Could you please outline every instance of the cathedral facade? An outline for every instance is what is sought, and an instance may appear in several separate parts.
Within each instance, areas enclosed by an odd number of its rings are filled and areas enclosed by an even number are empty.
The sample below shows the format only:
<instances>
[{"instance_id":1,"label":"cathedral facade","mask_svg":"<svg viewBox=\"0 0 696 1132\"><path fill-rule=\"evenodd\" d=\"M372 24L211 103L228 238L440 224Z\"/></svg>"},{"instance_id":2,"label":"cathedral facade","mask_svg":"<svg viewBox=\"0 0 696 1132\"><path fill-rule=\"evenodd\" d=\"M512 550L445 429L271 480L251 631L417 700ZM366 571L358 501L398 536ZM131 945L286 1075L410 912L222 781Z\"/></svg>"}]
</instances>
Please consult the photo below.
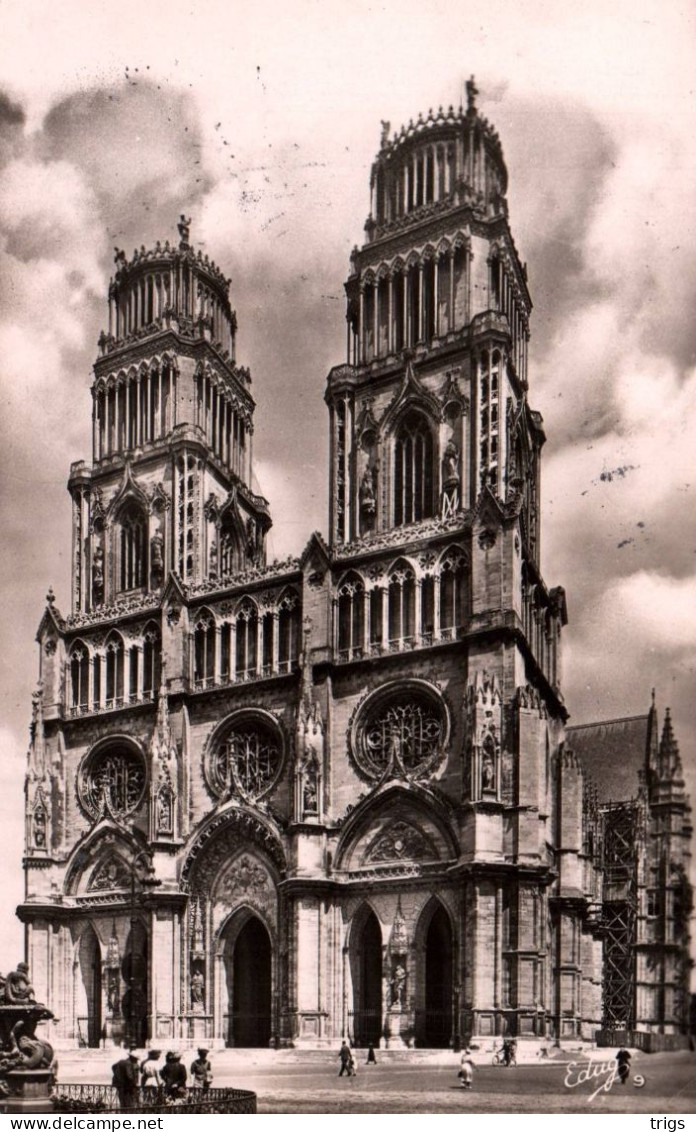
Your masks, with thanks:
<instances>
[{"instance_id":1,"label":"cathedral facade","mask_svg":"<svg viewBox=\"0 0 696 1132\"><path fill-rule=\"evenodd\" d=\"M364 246L353 251L347 283L347 353L326 380L331 452L329 538L313 534L300 558L267 564L265 542L271 522L267 501L252 490L254 404L249 371L238 364L228 279L192 246L189 220L181 216L178 242L118 255L92 385L93 461L72 464L68 486L73 501L72 610L63 617L51 592L39 630L40 682L34 701L26 790L26 898L21 907L33 984L58 1017L52 1038L63 1044L262 1046L361 1044L455 1048L470 1037L592 1038L606 1020L603 989L607 932L603 846L611 820L592 791L583 761L566 740L560 652L567 599L540 575L539 475L545 431L528 398L529 289L508 223L507 172L498 136L476 107L472 82L466 108L430 114L390 137L386 124L371 176L371 207ZM677 1001L643 994L643 1015L617 1007L613 1025L680 1032ZM688 856L688 801L662 777L661 800L669 824L668 851ZM666 940L656 965L642 960L642 985L665 985ZM637 894L660 888L652 873L631 882ZM677 914L662 900L661 924ZM634 938L628 948L635 992Z\"/></svg>"}]
</instances>

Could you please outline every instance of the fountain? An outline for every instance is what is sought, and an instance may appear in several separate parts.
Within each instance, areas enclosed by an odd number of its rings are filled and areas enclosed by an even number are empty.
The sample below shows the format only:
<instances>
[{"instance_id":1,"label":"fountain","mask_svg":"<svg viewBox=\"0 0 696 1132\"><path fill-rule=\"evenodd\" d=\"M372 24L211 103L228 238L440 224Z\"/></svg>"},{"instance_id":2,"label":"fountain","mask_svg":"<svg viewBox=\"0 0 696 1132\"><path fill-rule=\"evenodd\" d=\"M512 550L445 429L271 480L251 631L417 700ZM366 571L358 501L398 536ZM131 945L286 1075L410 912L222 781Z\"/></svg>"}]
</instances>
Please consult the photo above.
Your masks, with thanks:
<instances>
[{"instance_id":1,"label":"fountain","mask_svg":"<svg viewBox=\"0 0 696 1132\"><path fill-rule=\"evenodd\" d=\"M5 976L0 975L0 1111L7 1113L40 1113L53 1111L50 1095L55 1076L55 1065L53 1049L49 1043L36 1036L36 1027L39 1023L54 1018L53 1014L45 1005L37 1003L26 963L18 963L16 970Z\"/></svg>"}]
</instances>

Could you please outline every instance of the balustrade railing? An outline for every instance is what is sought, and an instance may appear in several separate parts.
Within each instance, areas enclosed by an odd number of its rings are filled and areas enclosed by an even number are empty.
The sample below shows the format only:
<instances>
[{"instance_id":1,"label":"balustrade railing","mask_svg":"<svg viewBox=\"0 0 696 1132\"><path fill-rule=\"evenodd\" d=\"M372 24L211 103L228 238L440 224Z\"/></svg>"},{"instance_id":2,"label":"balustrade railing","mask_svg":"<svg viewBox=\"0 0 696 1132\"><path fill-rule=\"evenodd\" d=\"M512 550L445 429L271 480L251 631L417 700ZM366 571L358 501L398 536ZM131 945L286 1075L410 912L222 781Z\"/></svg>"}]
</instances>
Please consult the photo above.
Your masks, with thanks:
<instances>
[{"instance_id":1,"label":"balustrade railing","mask_svg":"<svg viewBox=\"0 0 696 1132\"><path fill-rule=\"evenodd\" d=\"M421 633L402 637L389 638L385 641L373 641L366 644L348 648L335 648L334 653L334 659L338 664L348 663L365 659L419 650L454 641L463 633L464 629L456 627L446 627L437 631L427 630Z\"/></svg>"},{"instance_id":2,"label":"balustrade railing","mask_svg":"<svg viewBox=\"0 0 696 1132\"><path fill-rule=\"evenodd\" d=\"M123 709L126 706L136 706L152 704L155 700L156 693L154 689L142 692L106 698L103 703L98 701L64 705L64 714L65 718L76 718L81 716L102 714Z\"/></svg>"},{"instance_id":3,"label":"balustrade railing","mask_svg":"<svg viewBox=\"0 0 696 1132\"><path fill-rule=\"evenodd\" d=\"M293 673L299 669L298 660L292 660L280 661L276 668L269 664L264 664L257 667L236 670L235 672L222 672L217 675L202 677L194 677L192 683L193 691L198 692L240 684L281 677Z\"/></svg>"}]
</instances>

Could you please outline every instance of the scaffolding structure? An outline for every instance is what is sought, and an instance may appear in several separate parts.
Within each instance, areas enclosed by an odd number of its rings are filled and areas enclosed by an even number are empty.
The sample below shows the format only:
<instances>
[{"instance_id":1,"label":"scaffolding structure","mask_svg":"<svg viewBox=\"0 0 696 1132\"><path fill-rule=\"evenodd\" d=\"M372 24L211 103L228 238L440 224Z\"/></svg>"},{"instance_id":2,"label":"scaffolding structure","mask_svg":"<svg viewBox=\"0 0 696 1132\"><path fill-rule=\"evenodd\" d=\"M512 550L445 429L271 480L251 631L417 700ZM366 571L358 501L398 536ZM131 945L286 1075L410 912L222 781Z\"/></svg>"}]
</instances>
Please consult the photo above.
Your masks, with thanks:
<instances>
[{"instance_id":1,"label":"scaffolding structure","mask_svg":"<svg viewBox=\"0 0 696 1132\"><path fill-rule=\"evenodd\" d=\"M608 1030L630 1030L634 1027L636 973L635 950L638 903L637 892L637 867L639 828L639 808L636 801L602 806L604 887L602 924L604 931L604 992L603 1027Z\"/></svg>"}]
</instances>

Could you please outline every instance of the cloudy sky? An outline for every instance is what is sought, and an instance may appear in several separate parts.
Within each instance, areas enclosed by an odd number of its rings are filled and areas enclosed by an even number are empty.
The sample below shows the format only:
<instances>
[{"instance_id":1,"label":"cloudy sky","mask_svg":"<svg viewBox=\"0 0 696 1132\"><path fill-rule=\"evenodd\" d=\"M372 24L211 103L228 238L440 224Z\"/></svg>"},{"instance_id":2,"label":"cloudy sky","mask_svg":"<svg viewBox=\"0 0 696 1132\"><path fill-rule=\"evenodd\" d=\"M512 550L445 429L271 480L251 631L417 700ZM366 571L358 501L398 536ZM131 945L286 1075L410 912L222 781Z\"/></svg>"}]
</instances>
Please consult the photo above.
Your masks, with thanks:
<instances>
[{"instance_id":1,"label":"cloudy sky","mask_svg":"<svg viewBox=\"0 0 696 1132\"><path fill-rule=\"evenodd\" d=\"M475 73L482 109L500 131L510 175L511 226L529 274L533 299L531 400L544 416L548 437L543 473L543 564L547 582L566 586L570 616L565 653L565 696L574 722L643 712L655 685L660 709L671 705L692 791L696 797L696 563L694 430L696 426L695 32L693 7L675 0L468 0L315 0L195 0L118 0L4 0L0 5L0 430L1 579L4 607L0 653L0 801L8 906L21 897L22 781L37 657L33 639L50 583L64 612L69 610L70 507L65 485L71 460L90 456L90 370L105 312L113 249L173 238L180 211L193 216L192 237L232 278L232 300L239 316L239 360L251 367L257 401L256 472L275 518L272 551L277 556L299 552L312 528L326 529L327 432L323 390L327 369L343 359L345 333L343 291L350 248L360 241L368 206L368 175L384 118L396 128L428 107L459 102L464 79ZM22 937L8 910L0 921L0 970L19 958Z\"/></svg>"}]
</instances>

